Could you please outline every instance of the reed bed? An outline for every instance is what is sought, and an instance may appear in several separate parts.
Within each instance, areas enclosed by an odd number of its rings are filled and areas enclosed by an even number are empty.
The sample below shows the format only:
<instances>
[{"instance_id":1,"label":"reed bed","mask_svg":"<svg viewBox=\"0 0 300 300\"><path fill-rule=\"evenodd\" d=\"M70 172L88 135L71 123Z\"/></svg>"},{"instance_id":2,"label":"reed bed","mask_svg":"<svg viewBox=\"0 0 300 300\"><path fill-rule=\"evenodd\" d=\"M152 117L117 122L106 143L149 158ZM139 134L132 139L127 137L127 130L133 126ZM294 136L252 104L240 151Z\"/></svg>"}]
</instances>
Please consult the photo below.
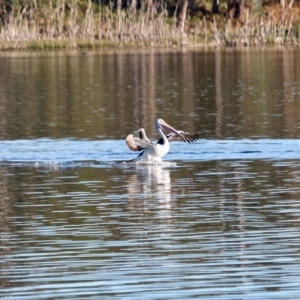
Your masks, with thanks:
<instances>
[{"instance_id":1,"label":"reed bed","mask_svg":"<svg viewBox=\"0 0 300 300\"><path fill-rule=\"evenodd\" d=\"M63 0L59 0L54 7L50 1L49 10L40 12L39 16L24 10L14 14L9 23L0 28L0 49L20 48L34 48L38 49L47 48L92 47L105 47L133 45L144 46L168 46L181 44L185 42L187 35L177 30L175 17L170 18L166 9L162 4L158 3L150 6L145 2L139 10L135 9L123 10L119 6L116 10L104 6L96 11L95 6L90 0L84 12L80 8L76 0L69 1Z\"/></svg>"},{"instance_id":2,"label":"reed bed","mask_svg":"<svg viewBox=\"0 0 300 300\"><path fill-rule=\"evenodd\" d=\"M183 30L177 26L177 10L171 17L164 2L154 1L156 2L144 1L139 9L134 8L122 9L119 1L117 7L100 5L87 1L84 7L76 0L55 0L55 5L51 0L47 6L39 7L33 6L29 8L15 9L11 15L9 22L0 26L0 49L4 50L11 49L33 49L78 48L118 47L137 46L157 46L170 47L186 45L225 45L230 46L245 45L299 44L299 27L292 14L284 14L278 19L265 19L262 14L247 12L243 20L228 20L219 16L208 21L205 17L196 19L187 18Z\"/></svg>"},{"instance_id":3,"label":"reed bed","mask_svg":"<svg viewBox=\"0 0 300 300\"><path fill-rule=\"evenodd\" d=\"M247 14L245 20L242 24L233 24L233 22L227 22L224 32L223 36L217 38L224 40L226 45L241 45L246 46L251 45L263 45L286 44L297 44L300 42L299 33L299 28L293 22L293 15L280 20L264 19L263 18Z\"/></svg>"}]
</instances>

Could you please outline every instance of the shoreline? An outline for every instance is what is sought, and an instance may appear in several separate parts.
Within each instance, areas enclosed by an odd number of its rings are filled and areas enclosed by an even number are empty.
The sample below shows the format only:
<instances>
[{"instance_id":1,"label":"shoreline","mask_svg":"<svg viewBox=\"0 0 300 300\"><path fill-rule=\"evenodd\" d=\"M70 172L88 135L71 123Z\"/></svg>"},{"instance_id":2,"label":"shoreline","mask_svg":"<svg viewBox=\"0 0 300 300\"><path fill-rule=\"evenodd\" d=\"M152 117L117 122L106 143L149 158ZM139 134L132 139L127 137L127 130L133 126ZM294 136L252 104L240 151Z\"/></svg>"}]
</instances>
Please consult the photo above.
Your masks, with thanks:
<instances>
[{"instance_id":1,"label":"shoreline","mask_svg":"<svg viewBox=\"0 0 300 300\"><path fill-rule=\"evenodd\" d=\"M19 51L67 50L76 50L84 52L86 51L103 49L107 50L112 49L120 50L125 49L169 49L192 48L222 48L251 49L259 47L262 48L272 48L277 47L294 48L300 46L300 42L294 43L289 42L285 43L280 41L271 43L261 44L251 44L247 45L236 43L218 43L214 42L206 43L202 42L194 43L188 43L183 41L179 41L164 43L160 43L154 44L146 41L143 43L127 43L105 40L79 40L61 39L43 40L39 39L26 41L6 41L4 42L0 40L0 52Z\"/></svg>"},{"instance_id":2,"label":"shoreline","mask_svg":"<svg viewBox=\"0 0 300 300\"><path fill-rule=\"evenodd\" d=\"M55 51L68 50L81 52L82 56L85 56L86 52L98 50L138 50L157 49L168 50L191 49L204 49L208 48L213 49L235 49L240 50L242 49L247 50L261 48L261 49L292 48L299 48L300 43L285 43L262 44L254 45L247 45L247 46L236 44L232 45L211 43L183 44L161 45L155 45L147 44L143 45L129 44L124 45L116 42L106 41L78 41L75 45L72 41L64 40L65 41L59 40L45 41L35 40L37 41L19 42L9 42L4 45L0 42L0 53L6 53L12 51L20 52L33 51Z\"/></svg>"}]
</instances>

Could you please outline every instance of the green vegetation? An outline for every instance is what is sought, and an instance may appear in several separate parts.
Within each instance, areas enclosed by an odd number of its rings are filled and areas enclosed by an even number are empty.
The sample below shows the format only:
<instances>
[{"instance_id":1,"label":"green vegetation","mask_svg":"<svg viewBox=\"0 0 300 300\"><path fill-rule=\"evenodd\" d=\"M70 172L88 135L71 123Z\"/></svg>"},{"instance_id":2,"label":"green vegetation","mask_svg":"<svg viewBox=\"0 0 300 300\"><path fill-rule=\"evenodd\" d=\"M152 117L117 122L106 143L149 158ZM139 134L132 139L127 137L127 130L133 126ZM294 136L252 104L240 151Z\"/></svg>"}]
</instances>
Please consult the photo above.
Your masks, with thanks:
<instances>
[{"instance_id":1,"label":"green vegetation","mask_svg":"<svg viewBox=\"0 0 300 300\"><path fill-rule=\"evenodd\" d=\"M229 46L242 45L246 46L253 45L298 44L300 40L299 34L300 28L300 1L226 0L228 1L174 0L52 0L47 1L39 0L0 0L0 50L27 49L86 48L144 46L160 46L165 47L187 45L225 45Z\"/></svg>"}]
</instances>

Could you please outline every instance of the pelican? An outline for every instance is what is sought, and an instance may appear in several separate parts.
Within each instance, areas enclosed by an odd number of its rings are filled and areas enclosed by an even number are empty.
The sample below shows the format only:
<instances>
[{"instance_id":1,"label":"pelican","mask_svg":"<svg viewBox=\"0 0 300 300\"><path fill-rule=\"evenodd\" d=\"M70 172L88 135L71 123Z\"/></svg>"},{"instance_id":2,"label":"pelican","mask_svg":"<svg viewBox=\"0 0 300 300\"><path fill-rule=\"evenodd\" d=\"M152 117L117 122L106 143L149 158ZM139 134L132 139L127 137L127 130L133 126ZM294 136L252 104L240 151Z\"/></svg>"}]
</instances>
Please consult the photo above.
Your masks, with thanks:
<instances>
[{"instance_id":1,"label":"pelican","mask_svg":"<svg viewBox=\"0 0 300 300\"><path fill-rule=\"evenodd\" d=\"M146 135L144 128L140 128L140 129L132 133L127 135L125 138L126 143L129 148L134 151L141 151L139 155L134 159L130 162L134 162L142 160L147 161L160 162L162 157L168 153L170 149L170 141L181 141L190 143L200 138L197 134L192 135L187 132L182 131L178 131L161 119L156 119L155 124L158 134L162 137L155 143L151 142ZM169 131L170 133L166 135L163 130Z\"/></svg>"}]
</instances>

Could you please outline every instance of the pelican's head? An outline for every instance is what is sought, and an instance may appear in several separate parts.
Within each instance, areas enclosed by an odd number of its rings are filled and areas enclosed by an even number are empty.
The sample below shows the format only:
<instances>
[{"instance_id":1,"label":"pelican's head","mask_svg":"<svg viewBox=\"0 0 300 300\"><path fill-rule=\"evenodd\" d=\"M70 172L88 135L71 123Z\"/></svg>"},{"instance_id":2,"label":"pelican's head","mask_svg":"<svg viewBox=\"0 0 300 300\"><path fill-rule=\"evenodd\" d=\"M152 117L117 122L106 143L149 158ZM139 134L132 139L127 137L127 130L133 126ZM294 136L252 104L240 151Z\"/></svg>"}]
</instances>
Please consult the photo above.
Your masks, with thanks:
<instances>
[{"instance_id":1,"label":"pelican's head","mask_svg":"<svg viewBox=\"0 0 300 300\"><path fill-rule=\"evenodd\" d=\"M162 119L157 119L155 123L158 131L158 129L161 129L166 130L170 132L172 132L180 136L181 136L181 133L179 132L174 128L168 124Z\"/></svg>"}]
</instances>

